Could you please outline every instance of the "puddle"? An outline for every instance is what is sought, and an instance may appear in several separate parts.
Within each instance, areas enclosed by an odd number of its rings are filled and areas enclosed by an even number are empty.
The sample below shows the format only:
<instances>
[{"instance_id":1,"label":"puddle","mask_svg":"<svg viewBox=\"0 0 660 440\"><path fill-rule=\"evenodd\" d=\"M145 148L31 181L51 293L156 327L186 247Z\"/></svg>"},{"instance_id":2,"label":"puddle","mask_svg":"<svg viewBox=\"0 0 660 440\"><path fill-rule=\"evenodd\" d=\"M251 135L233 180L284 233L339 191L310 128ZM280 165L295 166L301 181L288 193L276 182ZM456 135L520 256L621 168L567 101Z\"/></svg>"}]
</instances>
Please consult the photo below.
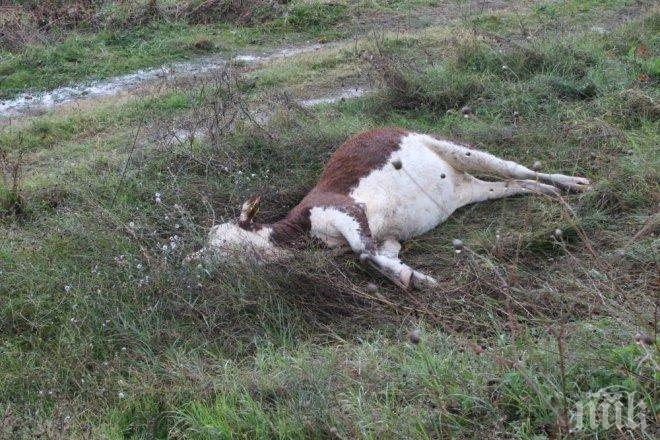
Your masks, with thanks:
<instances>
[{"instance_id":1,"label":"puddle","mask_svg":"<svg viewBox=\"0 0 660 440\"><path fill-rule=\"evenodd\" d=\"M227 63L229 59L218 56L211 56L197 59L192 61L172 63L158 68L138 70L132 73L97 81L62 87L50 91L35 93L24 93L13 99L0 101L0 118L6 118L27 115L33 112L47 110L61 105L73 103L77 101L111 97L125 91L133 89L152 81L163 79L183 78L203 74L223 68ZM230 60L254 65L316 51L328 46L320 44L284 47L274 52L257 54L243 54L236 56Z\"/></svg>"},{"instance_id":2,"label":"puddle","mask_svg":"<svg viewBox=\"0 0 660 440\"><path fill-rule=\"evenodd\" d=\"M369 91L365 89L359 88L353 88L341 90L337 93L329 96L318 98L299 101L299 104L304 107L312 107L324 104L330 104L335 103L349 99L352 99L360 97L366 94Z\"/></svg>"}]
</instances>

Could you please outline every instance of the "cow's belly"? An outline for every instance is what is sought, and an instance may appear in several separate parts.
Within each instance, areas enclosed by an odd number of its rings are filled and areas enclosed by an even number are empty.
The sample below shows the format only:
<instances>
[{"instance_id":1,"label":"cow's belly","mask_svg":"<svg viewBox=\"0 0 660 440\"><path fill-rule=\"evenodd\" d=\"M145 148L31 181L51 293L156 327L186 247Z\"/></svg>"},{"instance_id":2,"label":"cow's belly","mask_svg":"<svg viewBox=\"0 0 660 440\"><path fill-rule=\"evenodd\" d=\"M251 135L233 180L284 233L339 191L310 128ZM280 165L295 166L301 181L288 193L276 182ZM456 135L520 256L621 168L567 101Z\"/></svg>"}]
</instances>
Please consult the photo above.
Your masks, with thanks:
<instances>
[{"instance_id":1,"label":"cow's belly","mask_svg":"<svg viewBox=\"0 0 660 440\"><path fill-rule=\"evenodd\" d=\"M350 195L355 201L366 205L366 214L373 238L378 241L388 238L395 238L399 240L405 240L424 233L432 229L442 222L460 206L455 196L456 187L463 181L462 173L458 172L436 154L423 145L404 143L400 149L394 152L384 167L363 178ZM400 159L402 166L398 171L391 163Z\"/></svg>"}]
</instances>

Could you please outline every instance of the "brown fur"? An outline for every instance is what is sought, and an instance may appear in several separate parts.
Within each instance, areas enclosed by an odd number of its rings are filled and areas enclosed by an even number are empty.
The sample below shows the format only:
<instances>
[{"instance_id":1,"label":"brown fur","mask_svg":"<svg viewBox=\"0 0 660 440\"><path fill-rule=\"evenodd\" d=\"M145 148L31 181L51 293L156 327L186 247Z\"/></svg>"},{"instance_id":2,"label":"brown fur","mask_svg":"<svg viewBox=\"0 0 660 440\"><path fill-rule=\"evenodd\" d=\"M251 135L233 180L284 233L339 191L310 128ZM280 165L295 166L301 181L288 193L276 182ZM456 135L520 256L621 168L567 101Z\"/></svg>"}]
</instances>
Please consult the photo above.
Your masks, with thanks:
<instances>
[{"instance_id":1,"label":"brown fur","mask_svg":"<svg viewBox=\"0 0 660 440\"><path fill-rule=\"evenodd\" d=\"M347 194L356 186L361 178L366 176L372 171L382 167L393 152L399 148L402 137L408 133L404 130L395 128L387 128L374 130L356 135L343 144L330 158L315 188L321 192Z\"/></svg>"}]
</instances>

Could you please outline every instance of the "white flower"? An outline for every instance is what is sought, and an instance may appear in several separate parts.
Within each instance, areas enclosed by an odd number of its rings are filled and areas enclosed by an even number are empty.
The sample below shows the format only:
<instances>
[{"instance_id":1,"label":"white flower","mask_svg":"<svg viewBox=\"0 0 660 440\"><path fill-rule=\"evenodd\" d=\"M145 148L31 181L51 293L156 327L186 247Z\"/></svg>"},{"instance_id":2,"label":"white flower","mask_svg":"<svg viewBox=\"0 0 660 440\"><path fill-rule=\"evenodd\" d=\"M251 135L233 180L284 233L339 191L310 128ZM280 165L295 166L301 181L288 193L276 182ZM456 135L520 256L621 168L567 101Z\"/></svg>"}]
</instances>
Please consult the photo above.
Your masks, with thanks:
<instances>
[{"instance_id":1,"label":"white flower","mask_svg":"<svg viewBox=\"0 0 660 440\"><path fill-rule=\"evenodd\" d=\"M143 269L143 265L140 263L139 262L136 266L137 269L141 271Z\"/></svg>"},{"instance_id":2,"label":"white flower","mask_svg":"<svg viewBox=\"0 0 660 440\"><path fill-rule=\"evenodd\" d=\"M129 228L133 229L135 226L134 222L130 221L132 222L129 222L128 227L129 225Z\"/></svg>"},{"instance_id":3,"label":"white flower","mask_svg":"<svg viewBox=\"0 0 660 440\"><path fill-rule=\"evenodd\" d=\"M160 197L156 197L155 200L155 202L159 204L162 203L161 199Z\"/></svg>"},{"instance_id":4,"label":"white flower","mask_svg":"<svg viewBox=\"0 0 660 440\"><path fill-rule=\"evenodd\" d=\"M64 287L64 291L67 293L71 291L72 287L71 285L65 285Z\"/></svg>"},{"instance_id":5,"label":"white flower","mask_svg":"<svg viewBox=\"0 0 660 440\"><path fill-rule=\"evenodd\" d=\"M119 392L118 395L118 397L122 399L125 398L125 393L121 392Z\"/></svg>"},{"instance_id":6,"label":"white flower","mask_svg":"<svg viewBox=\"0 0 660 440\"><path fill-rule=\"evenodd\" d=\"M165 253L168 249L168 246L167 245L163 245L162 248L162 249Z\"/></svg>"},{"instance_id":7,"label":"white flower","mask_svg":"<svg viewBox=\"0 0 660 440\"><path fill-rule=\"evenodd\" d=\"M142 287L148 284L150 280L149 276L145 276L144 278L140 279L138 283L138 287Z\"/></svg>"},{"instance_id":8,"label":"white flower","mask_svg":"<svg viewBox=\"0 0 660 440\"><path fill-rule=\"evenodd\" d=\"M181 226L177 223L176 225L175 223L175 229L179 229L180 227Z\"/></svg>"}]
</instances>

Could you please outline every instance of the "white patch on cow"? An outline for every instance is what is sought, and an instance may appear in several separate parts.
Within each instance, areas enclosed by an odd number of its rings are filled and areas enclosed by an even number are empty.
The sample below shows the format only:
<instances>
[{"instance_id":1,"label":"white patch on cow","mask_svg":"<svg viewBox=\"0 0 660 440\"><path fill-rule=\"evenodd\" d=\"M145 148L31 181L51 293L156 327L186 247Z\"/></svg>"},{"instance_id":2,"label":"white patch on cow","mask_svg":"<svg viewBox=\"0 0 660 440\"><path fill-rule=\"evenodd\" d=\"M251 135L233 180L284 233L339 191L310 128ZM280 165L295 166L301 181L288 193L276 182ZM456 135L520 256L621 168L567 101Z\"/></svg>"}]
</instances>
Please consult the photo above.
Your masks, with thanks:
<instances>
[{"instance_id":1,"label":"white patch on cow","mask_svg":"<svg viewBox=\"0 0 660 440\"><path fill-rule=\"evenodd\" d=\"M462 204L457 196L458 187L466 180L464 174L455 170L435 152L428 147L421 134L409 134L402 138L399 149L393 152L385 165L362 178L349 195L357 202L365 204L367 217L372 236L377 241L392 237L403 241L431 230L444 220ZM391 163L397 160L401 161L402 167L397 170Z\"/></svg>"},{"instance_id":2,"label":"white patch on cow","mask_svg":"<svg viewBox=\"0 0 660 440\"><path fill-rule=\"evenodd\" d=\"M330 207L315 207L310 210L311 234L324 242L330 247L337 247L347 244L356 252L360 252L364 250L364 246L362 238L360 225L357 220L350 215L336 208Z\"/></svg>"}]
</instances>

